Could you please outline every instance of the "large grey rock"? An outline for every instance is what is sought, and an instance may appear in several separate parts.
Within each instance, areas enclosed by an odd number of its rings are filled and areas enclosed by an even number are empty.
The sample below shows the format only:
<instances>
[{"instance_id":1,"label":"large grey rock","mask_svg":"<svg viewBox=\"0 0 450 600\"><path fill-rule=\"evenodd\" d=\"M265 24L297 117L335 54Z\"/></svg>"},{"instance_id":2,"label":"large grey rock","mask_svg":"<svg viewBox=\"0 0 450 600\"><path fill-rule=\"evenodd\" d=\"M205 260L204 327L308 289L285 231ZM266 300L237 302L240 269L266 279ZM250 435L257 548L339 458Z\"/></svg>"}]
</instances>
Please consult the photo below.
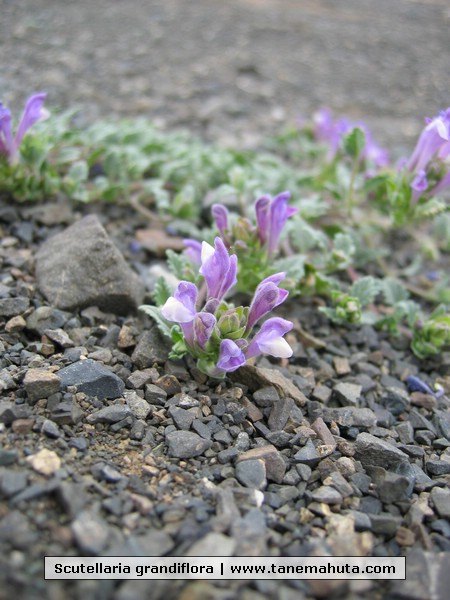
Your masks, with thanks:
<instances>
[{"instance_id":1,"label":"large grey rock","mask_svg":"<svg viewBox=\"0 0 450 600\"><path fill-rule=\"evenodd\" d=\"M365 432L358 434L356 441L356 458L365 466L371 465L384 467L388 469L396 466L400 463L405 463L409 462L408 456L396 447L383 439L378 438L371 434Z\"/></svg>"},{"instance_id":2,"label":"large grey rock","mask_svg":"<svg viewBox=\"0 0 450 600\"><path fill-rule=\"evenodd\" d=\"M90 396L95 396L101 399L108 398L113 399L121 396L125 388L125 384L118 376L105 366L90 359L84 359L76 362L62 369L57 373L62 387L72 386L76 386L78 391L83 392Z\"/></svg>"},{"instance_id":3,"label":"large grey rock","mask_svg":"<svg viewBox=\"0 0 450 600\"><path fill-rule=\"evenodd\" d=\"M106 311L122 314L126 314L133 310L142 302L145 291L143 283L127 264L121 253L113 243L95 215L90 215L77 222L62 232L52 237L43 244L36 256L36 275L39 289L55 307L65 310L72 310L94 305Z\"/></svg>"}]
</instances>

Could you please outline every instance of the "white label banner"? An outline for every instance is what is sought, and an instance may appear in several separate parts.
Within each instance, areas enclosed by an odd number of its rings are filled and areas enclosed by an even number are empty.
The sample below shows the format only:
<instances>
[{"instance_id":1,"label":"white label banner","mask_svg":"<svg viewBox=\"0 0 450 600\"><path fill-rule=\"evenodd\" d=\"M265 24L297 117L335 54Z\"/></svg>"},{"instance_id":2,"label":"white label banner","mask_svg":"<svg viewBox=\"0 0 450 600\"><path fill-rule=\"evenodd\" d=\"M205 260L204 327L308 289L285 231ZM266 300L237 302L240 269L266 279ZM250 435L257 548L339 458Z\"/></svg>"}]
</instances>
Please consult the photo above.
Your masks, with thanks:
<instances>
[{"instance_id":1,"label":"white label banner","mask_svg":"<svg viewBox=\"0 0 450 600\"><path fill-rule=\"evenodd\" d=\"M406 579L406 557L214 557L62 557L57 557L45 557L45 579L113 579L117 580L132 579L229 579L247 580L270 579L345 579L351 580L364 579Z\"/></svg>"}]
</instances>

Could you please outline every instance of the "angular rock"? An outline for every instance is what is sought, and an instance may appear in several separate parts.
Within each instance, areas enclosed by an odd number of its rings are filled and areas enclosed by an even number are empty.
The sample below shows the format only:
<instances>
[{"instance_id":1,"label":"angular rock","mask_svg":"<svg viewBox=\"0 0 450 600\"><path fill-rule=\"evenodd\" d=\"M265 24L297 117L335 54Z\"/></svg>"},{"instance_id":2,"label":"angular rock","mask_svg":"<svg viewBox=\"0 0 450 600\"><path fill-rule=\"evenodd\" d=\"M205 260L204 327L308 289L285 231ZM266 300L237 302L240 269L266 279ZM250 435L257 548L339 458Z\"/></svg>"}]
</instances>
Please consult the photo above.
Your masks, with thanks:
<instances>
[{"instance_id":1,"label":"angular rock","mask_svg":"<svg viewBox=\"0 0 450 600\"><path fill-rule=\"evenodd\" d=\"M341 382L333 387L333 397L337 399L342 405L357 405L361 395L362 387L361 385L345 382Z\"/></svg>"},{"instance_id":2,"label":"angular rock","mask_svg":"<svg viewBox=\"0 0 450 600\"><path fill-rule=\"evenodd\" d=\"M311 496L313 500L320 503L331 504L338 504L342 503L343 497L334 487L323 485L318 488L311 493Z\"/></svg>"},{"instance_id":3,"label":"angular rock","mask_svg":"<svg viewBox=\"0 0 450 600\"><path fill-rule=\"evenodd\" d=\"M132 391L125 391L124 396L126 403L130 408L133 415L138 419L146 420L151 411L151 407L149 403L144 399L139 396L136 392Z\"/></svg>"},{"instance_id":4,"label":"angular rock","mask_svg":"<svg viewBox=\"0 0 450 600\"><path fill-rule=\"evenodd\" d=\"M122 395L125 388L125 384L118 376L105 366L90 359L80 360L60 370L58 374L59 379L63 388L70 386L76 386L79 392L84 392L86 395L103 399L107 398L112 399L118 398Z\"/></svg>"},{"instance_id":5,"label":"angular rock","mask_svg":"<svg viewBox=\"0 0 450 600\"><path fill-rule=\"evenodd\" d=\"M133 363L138 369L142 370L152 366L155 363L163 363L168 359L168 355L171 349L171 346L167 340L162 337L157 327L152 325L150 329L143 332L132 354L131 359Z\"/></svg>"},{"instance_id":6,"label":"angular rock","mask_svg":"<svg viewBox=\"0 0 450 600\"><path fill-rule=\"evenodd\" d=\"M255 460L261 459L265 465L266 475L268 479L277 483L281 483L286 471L286 464L281 454L272 444L253 448L242 453L239 457L238 461Z\"/></svg>"},{"instance_id":7,"label":"angular rock","mask_svg":"<svg viewBox=\"0 0 450 600\"><path fill-rule=\"evenodd\" d=\"M132 415L131 409L128 405L120 404L115 405L111 405L103 408L90 414L87 418L88 423L94 424L97 423L103 423L110 424L117 423L123 420Z\"/></svg>"},{"instance_id":8,"label":"angular rock","mask_svg":"<svg viewBox=\"0 0 450 600\"><path fill-rule=\"evenodd\" d=\"M242 383L248 386L250 390L259 390L264 387L271 386L275 387L279 393L281 397L289 397L294 399L297 405L303 406L307 403L307 398L292 381L285 376L280 371L273 369L256 367L251 365L247 365L233 372L229 373L229 377L232 381Z\"/></svg>"},{"instance_id":9,"label":"angular rock","mask_svg":"<svg viewBox=\"0 0 450 600\"><path fill-rule=\"evenodd\" d=\"M38 400L49 396L59 391L61 383L60 378L54 373L45 369L33 368L26 372L23 383L30 403L33 404Z\"/></svg>"},{"instance_id":10,"label":"angular rock","mask_svg":"<svg viewBox=\"0 0 450 600\"><path fill-rule=\"evenodd\" d=\"M7 470L3 472L0 478L0 493L7 498L9 498L19 493L26 487L27 483L28 476L26 472L20 471L11 470Z\"/></svg>"},{"instance_id":11,"label":"angular rock","mask_svg":"<svg viewBox=\"0 0 450 600\"><path fill-rule=\"evenodd\" d=\"M61 464L61 460L57 454L53 451L52 451L45 448L34 454L27 457L26 460L36 472L46 476L49 476L53 474L60 468Z\"/></svg>"},{"instance_id":12,"label":"angular rock","mask_svg":"<svg viewBox=\"0 0 450 600\"><path fill-rule=\"evenodd\" d=\"M115 246L95 215L89 215L47 240L41 247L36 256L36 275L39 289L52 304L60 309L73 310L95 305L104 310L120 314L127 314L141 304L145 291L143 283L127 264L121 253Z\"/></svg>"},{"instance_id":13,"label":"angular rock","mask_svg":"<svg viewBox=\"0 0 450 600\"><path fill-rule=\"evenodd\" d=\"M431 499L434 505L436 511L441 518L445 518L450 519L450 489L443 489L438 487L434 487L431 492Z\"/></svg>"},{"instance_id":14,"label":"angular rock","mask_svg":"<svg viewBox=\"0 0 450 600\"><path fill-rule=\"evenodd\" d=\"M40 306L29 315L26 321L26 328L31 331L42 336L47 329L58 329L63 327L66 322L70 317L70 313L66 313L53 307L47 306Z\"/></svg>"},{"instance_id":15,"label":"angular rock","mask_svg":"<svg viewBox=\"0 0 450 600\"><path fill-rule=\"evenodd\" d=\"M356 458L365 466L374 465L384 467L388 469L397 465L400 463L409 462L408 456L403 452L388 442L368 433L364 432L358 435L356 439Z\"/></svg>"},{"instance_id":16,"label":"angular rock","mask_svg":"<svg viewBox=\"0 0 450 600\"><path fill-rule=\"evenodd\" d=\"M291 398L282 398L277 402L273 405L268 421L268 425L270 430L274 431L278 431L283 429L288 419L292 409L294 405L294 400Z\"/></svg>"},{"instance_id":17,"label":"angular rock","mask_svg":"<svg viewBox=\"0 0 450 600\"><path fill-rule=\"evenodd\" d=\"M252 459L248 460L238 461L235 468L235 474L237 479L243 486L259 490L263 490L267 485L266 472L265 463L260 459Z\"/></svg>"},{"instance_id":18,"label":"angular rock","mask_svg":"<svg viewBox=\"0 0 450 600\"><path fill-rule=\"evenodd\" d=\"M28 298L24 297L16 297L12 298L0 298L0 317L7 317L7 318L22 314L29 308L30 302Z\"/></svg>"},{"instance_id":19,"label":"angular rock","mask_svg":"<svg viewBox=\"0 0 450 600\"><path fill-rule=\"evenodd\" d=\"M194 543L184 555L191 557L200 556L223 556L227 557L233 555L236 547L236 540L222 533L210 532L202 538Z\"/></svg>"},{"instance_id":20,"label":"angular rock","mask_svg":"<svg viewBox=\"0 0 450 600\"><path fill-rule=\"evenodd\" d=\"M25 404L22 405L16 404L8 400L0 400L0 422L9 425L19 419L24 419L28 417L31 413L31 407Z\"/></svg>"},{"instance_id":21,"label":"angular rock","mask_svg":"<svg viewBox=\"0 0 450 600\"><path fill-rule=\"evenodd\" d=\"M306 443L293 457L296 462L302 463L309 466L313 468L319 463L322 458L310 438Z\"/></svg>"},{"instance_id":22,"label":"angular rock","mask_svg":"<svg viewBox=\"0 0 450 600\"><path fill-rule=\"evenodd\" d=\"M186 431L172 431L166 435L166 439L169 449L169 455L176 458L189 458L201 455L206 450L211 446L211 442L201 437L197 433Z\"/></svg>"}]
</instances>

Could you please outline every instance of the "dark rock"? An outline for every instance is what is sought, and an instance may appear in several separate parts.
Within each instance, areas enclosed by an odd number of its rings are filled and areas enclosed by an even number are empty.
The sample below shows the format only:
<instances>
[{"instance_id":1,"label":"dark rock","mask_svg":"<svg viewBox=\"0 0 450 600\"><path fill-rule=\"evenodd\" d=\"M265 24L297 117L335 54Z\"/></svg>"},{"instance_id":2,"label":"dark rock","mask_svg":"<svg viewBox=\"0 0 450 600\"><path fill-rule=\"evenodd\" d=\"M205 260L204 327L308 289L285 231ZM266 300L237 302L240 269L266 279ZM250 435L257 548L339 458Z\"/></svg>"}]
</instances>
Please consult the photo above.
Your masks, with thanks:
<instances>
[{"instance_id":1,"label":"dark rock","mask_svg":"<svg viewBox=\"0 0 450 600\"><path fill-rule=\"evenodd\" d=\"M118 314L127 314L141 304L145 292L143 284L134 272L129 268L121 254L113 243L95 215L89 215L60 233L47 240L41 247L36 256L36 275L39 288L46 298L58 308L70 310L92 306Z\"/></svg>"},{"instance_id":2,"label":"dark rock","mask_svg":"<svg viewBox=\"0 0 450 600\"><path fill-rule=\"evenodd\" d=\"M368 514L371 522L371 530L376 534L387 535L385 536L393 537L400 526L402 522L401 518L388 513L383 512L379 514Z\"/></svg>"},{"instance_id":3,"label":"dark rock","mask_svg":"<svg viewBox=\"0 0 450 600\"><path fill-rule=\"evenodd\" d=\"M26 472L20 471L11 470L7 470L2 473L0 480L0 493L7 498L9 498L21 492L26 486L28 477Z\"/></svg>"},{"instance_id":4,"label":"dark rock","mask_svg":"<svg viewBox=\"0 0 450 600\"><path fill-rule=\"evenodd\" d=\"M211 442L201 437L195 433L187 431L172 431L166 435L166 439L168 446L170 456L178 458L189 458L201 455L206 450L211 446Z\"/></svg>"},{"instance_id":5,"label":"dark rock","mask_svg":"<svg viewBox=\"0 0 450 600\"><path fill-rule=\"evenodd\" d=\"M5 317L7 318L22 314L29 308L30 302L28 298L24 297L10 297L6 298L0 298L0 317Z\"/></svg>"},{"instance_id":6,"label":"dark rock","mask_svg":"<svg viewBox=\"0 0 450 600\"><path fill-rule=\"evenodd\" d=\"M450 474L450 462L442 460L430 460L432 459L426 461L426 466L427 472L433 475L439 476L443 475Z\"/></svg>"},{"instance_id":7,"label":"dark rock","mask_svg":"<svg viewBox=\"0 0 450 600\"><path fill-rule=\"evenodd\" d=\"M88 441L85 437L71 437L69 441L69 446L72 447L81 452L83 452L87 450L89 446Z\"/></svg>"},{"instance_id":8,"label":"dark rock","mask_svg":"<svg viewBox=\"0 0 450 600\"><path fill-rule=\"evenodd\" d=\"M130 408L126 405L120 404L115 405L111 405L103 408L91 414L87 417L87 421L93 424L98 423L102 423L111 424L120 422L128 417L132 415Z\"/></svg>"},{"instance_id":9,"label":"dark rock","mask_svg":"<svg viewBox=\"0 0 450 600\"><path fill-rule=\"evenodd\" d=\"M0 466L9 466L13 464L17 461L18 455L18 454L17 450L13 449L7 450L9 449L0 449Z\"/></svg>"},{"instance_id":10,"label":"dark rock","mask_svg":"<svg viewBox=\"0 0 450 600\"><path fill-rule=\"evenodd\" d=\"M7 400L0 400L0 423L5 423L3 424L9 425L13 422L18 419L25 419L31 415L31 408L27 405L21 405L15 404Z\"/></svg>"},{"instance_id":11,"label":"dark rock","mask_svg":"<svg viewBox=\"0 0 450 600\"><path fill-rule=\"evenodd\" d=\"M362 386L356 384L345 382L341 382L333 387L333 398L336 398L343 406L350 405L357 405L361 396Z\"/></svg>"},{"instance_id":12,"label":"dark rock","mask_svg":"<svg viewBox=\"0 0 450 600\"><path fill-rule=\"evenodd\" d=\"M25 551L31 547L36 541L38 537L38 533L32 530L29 519L25 514L21 514L18 510L10 510L0 521L0 542L10 544L13 548Z\"/></svg>"},{"instance_id":13,"label":"dark rock","mask_svg":"<svg viewBox=\"0 0 450 600\"><path fill-rule=\"evenodd\" d=\"M27 330L31 331L39 335L43 335L46 330L51 329L57 329L62 328L70 317L70 313L64 312L49 306L40 306L33 311L27 318L26 325Z\"/></svg>"},{"instance_id":14,"label":"dark rock","mask_svg":"<svg viewBox=\"0 0 450 600\"><path fill-rule=\"evenodd\" d=\"M302 463L314 468L318 464L322 458L316 449L312 440L308 440L306 443L293 457L295 461Z\"/></svg>"},{"instance_id":15,"label":"dark rock","mask_svg":"<svg viewBox=\"0 0 450 600\"><path fill-rule=\"evenodd\" d=\"M402 462L408 462L408 456L403 452L391 444L369 433L363 432L358 435L356 441L356 458L360 460L363 465L374 465L389 468Z\"/></svg>"},{"instance_id":16,"label":"dark rock","mask_svg":"<svg viewBox=\"0 0 450 600\"><path fill-rule=\"evenodd\" d=\"M350 406L351 407L333 408L328 408L324 409L323 417L326 422L329 423L334 420L339 426L347 428L353 427L364 428L369 428L375 426L377 423L377 416L370 408L362 408Z\"/></svg>"},{"instance_id":17,"label":"dark rock","mask_svg":"<svg viewBox=\"0 0 450 600\"><path fill-rule=\"evenodd\" d=\"M166 338L163 338L156 326L152 325L150 329L143 332L132 354L131 359L134 365L140 370L152 367L153 364L158 363L163 363L168 359L168 355L171 349L171 345Z\"/></svg>"},{"instance_id":18,"label":"dark rock","mask_svg":"<svg viewBox=\"0 0 450 600\"><path fill-rule=\"evenodd\" d=\"M398 424L395 428L399 436L400 441L404 444L413 444L414 440L414 429L409 421L405 421Z\"/></svg>"},{"instance_id":19,"label":"dark rock","mask_svg":"<svg viewBox=\"0 0 450 600\"><path fill-rule=\"evenodd\" d=\"M410 406L410 401L408 393L404 390L397 387L391 387L385 389L381 397L381 404L395 416L397 416L409 410Z\"/></svg>"},{"instance_id":20,"label":"dark rock","mask_svg":"<svg viewBox=\"0 0 450 600\"><path fill-rule=\"evenodd\" d=\"M147 384L145 387L145 400L151 404L163 405L166 401L167 397L167 392L163 389L155 385L151 384Z\"/></svg>"},{"instance_id":21,"label":"dark rock","mask_svg":"<svg viewBox=\"0 0 450 600\"><path fill-rule=\"evenodd\" d=\"M142 389L145 385L150 384L158 377L158 373L156 369L148 368L147 369L139 370L134 371L127 380L126 383L127 387L135 389Z\"/></svg>"},{"instance_id":22,"label":"dark rock","mask_svg":"<svg viewBox=\"0 0 450 600\"><path fill-rule=\"evenodd\" d=\"M272 445L264 445L248 450L240 455L238 461L255 460L262 460L265 465L267 479L275 482L276 483L281 483L286 471L286 464L280 452Z\"/></svg>"},{"instance_id":23,"label":"dark rock","mask_svg":"<svg viewBox=\"0 0 450 600\"><path fill-rule=\"evenodd\" d=\"M343 499L342 495L333 487L324 485L311 492L311 496L313 500L320 503L331 504L342 504Z\"/></svg>"},{"instance_id":24,"label":"dark rock","mask_svg":"<svg viewBox=\"0 0 450 600\"><path fill-rule=\"evenodd\" d=\"M60 437L61 436L61 432L59 428L56 423L51 420L47 419L43 422L42 429L42 433L43 433L49 437L55 439Z\"/></svg>"},{"instance_id":25,"label":"dark rock","mask_svg":"<svg viewBox=\"0 0 450 600\"><path fill-rule=\"evenodd\" d=\"M293 398L283 398L273 404L268 421L269 428L273 431L278 431L283 429L295 404Z\"/></svg>"},{"instance_id":26,"label":"dark rock","mask_svg":"<svg viewBox=\"0 0 450 600\"><path fill-rule=\"evenodd\" d=\"M129 406L132 413L136 419L144 420L148 417L151 412L151 405L144 399L139 396L135 391L128 390L124 392L124 397L127 405Z\"/></svg>"},{"instance_id":27,"label":"dark rock","mask_svg":"<svg viewBox=\"0 0 450 600\"><path fill-rule=\"evenodd\" d=\"M195 414L189 411L178 406L169 406L168 413L171 417L178 428L184 430L189 430L195 418Z\"/></svg>"},{"instance_id":28,"label":"dark rock","mask_svg":"<svg viewBox=\"0 0 450 600\"><path fill-rule=\"evenodd\" d=\"M96 396L100 399L108 398L112 399L120 397L123 393L125 386L122 380L109 369L101 364L89 359L79 361L61 369L58 374L62 387L75 386L79 392L83 392L90 397Z\"/></svg>"},{"instance_id":29,"label":"dark rock","mask_svg":"<svg viewBox=\"0 0 450 600\"><path fill-rule=\"evenodd\" d=\"M265 463L260 459L252 459L250 460L238 461L235 468L235 472L237 480L246 487L262 490L267 486L266 472Z\"/></svg>"}]
</instances>

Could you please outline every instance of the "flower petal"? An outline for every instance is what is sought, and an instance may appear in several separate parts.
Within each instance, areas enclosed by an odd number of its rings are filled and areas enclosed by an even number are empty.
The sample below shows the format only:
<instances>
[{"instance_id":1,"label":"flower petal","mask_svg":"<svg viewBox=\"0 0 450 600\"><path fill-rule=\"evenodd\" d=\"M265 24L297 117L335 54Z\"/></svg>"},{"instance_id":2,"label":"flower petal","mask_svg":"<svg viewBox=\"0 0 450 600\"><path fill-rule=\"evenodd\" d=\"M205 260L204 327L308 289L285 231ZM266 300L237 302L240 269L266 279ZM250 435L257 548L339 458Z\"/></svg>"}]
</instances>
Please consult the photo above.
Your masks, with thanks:
<instances>
[{"instance_id":1,"label":"flower petal","mask_svg":"<svg viewBox=\"0 0 450 600\"><path fill-rule=\"evenodd\" d=\"M47 95L48 94L42 92L34 94L27 100L15 137L16 146L18 147L28 129L38 121L48 118L49 112L43 108L43 104Z\"/></svg>"}]
</instances>

